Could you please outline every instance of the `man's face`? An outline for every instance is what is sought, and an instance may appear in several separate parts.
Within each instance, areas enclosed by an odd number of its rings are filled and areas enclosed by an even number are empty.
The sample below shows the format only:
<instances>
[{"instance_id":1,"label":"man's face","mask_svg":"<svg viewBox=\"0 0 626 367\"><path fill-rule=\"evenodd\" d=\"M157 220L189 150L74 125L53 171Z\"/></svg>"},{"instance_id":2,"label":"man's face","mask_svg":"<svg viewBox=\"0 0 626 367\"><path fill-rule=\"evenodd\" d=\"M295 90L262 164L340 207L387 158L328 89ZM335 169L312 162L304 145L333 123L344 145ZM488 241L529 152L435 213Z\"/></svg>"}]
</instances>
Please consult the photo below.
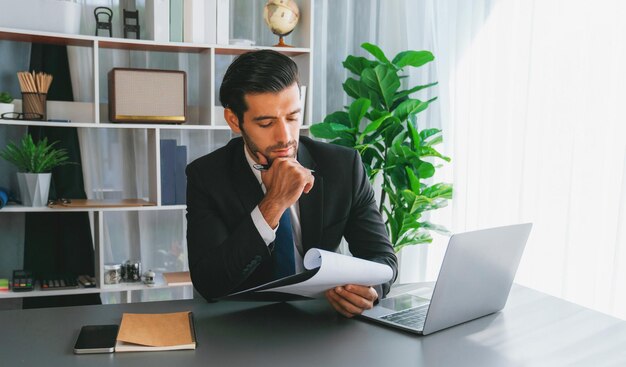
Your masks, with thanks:
<instances>
[{"instance_id":1,"label":"man's face","mask_svg":"<svg viewBox=\"0 0 626 367\"><path fill-rule=\"evenodd\" d=\"M245 100L248 108L243 117L244 121L240 128L237 117L230 109L225 109L225 118L232 130L237 133L241 133L249 153L258 163L257 152L265 156L270 165L274 159L281 157L296 158L299 136L301 108L298 84L294 83L293 85L277 93L247 94Z\"/></svg>"}]
</instances>

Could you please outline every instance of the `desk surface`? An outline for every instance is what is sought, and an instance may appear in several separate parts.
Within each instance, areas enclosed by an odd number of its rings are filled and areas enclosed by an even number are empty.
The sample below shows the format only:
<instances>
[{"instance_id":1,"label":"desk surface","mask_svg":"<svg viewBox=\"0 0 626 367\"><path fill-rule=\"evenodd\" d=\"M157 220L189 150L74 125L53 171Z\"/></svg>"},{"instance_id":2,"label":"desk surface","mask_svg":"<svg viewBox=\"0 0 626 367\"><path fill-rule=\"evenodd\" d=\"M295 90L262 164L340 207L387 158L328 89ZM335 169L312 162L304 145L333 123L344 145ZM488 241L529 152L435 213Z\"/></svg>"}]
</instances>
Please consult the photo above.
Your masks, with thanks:
<instances>
[{"instance_id":1,"label":"desk surface","mask_svg":"<svg viewBox=\"0 0 626 367\"><path fill-rule=\"evenodd\" d=\"M305 301L272 304L262 303L222 302L210 304L197 300L9 311L0 311L0 365L5 366L181 366L476 366L551 366L626 366L626 322L520 286L514 286L506 308L501 312L423 337L413 335L360 320L350 320L337 315L324 301ZM198 350L186 351L76 355L71 351L81 325L119 323L123 312L172 312L187 310L194 311Z\"/></svg>"}]
</instances>

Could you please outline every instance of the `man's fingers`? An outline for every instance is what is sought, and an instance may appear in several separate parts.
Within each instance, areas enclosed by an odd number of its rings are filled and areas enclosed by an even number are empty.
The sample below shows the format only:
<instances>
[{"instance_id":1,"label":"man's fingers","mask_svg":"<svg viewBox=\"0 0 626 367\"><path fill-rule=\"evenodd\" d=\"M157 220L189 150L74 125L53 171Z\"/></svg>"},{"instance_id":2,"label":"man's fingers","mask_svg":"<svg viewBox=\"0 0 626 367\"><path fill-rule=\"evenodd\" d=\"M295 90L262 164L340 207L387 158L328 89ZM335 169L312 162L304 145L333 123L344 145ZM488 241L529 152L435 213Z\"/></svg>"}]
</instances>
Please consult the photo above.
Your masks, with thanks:
<instances>
[{"instance_id":1,"label":"man's fingers","mask_svg":"<svg viewBox=\"0 0 626 367\"><path fill-rule=\"evenodd\" d=\"M258 152L255 152L257 158L260 164L265 165L269 164L267 159L262 153L257 151Z\"/></svg>"},{"instance_id":2,"label":"man's fingers","mask_svg":"<svg viewBox=\"0 0 626 367\"><path fill-rule=\"evenodd\" d=\"M306 194L308 194L312 189L313 188L315 179L313 175L311 174L310 173L310 177L304 187L303 192Z\"/></svg>"},{"instance_id":3,"label":"man's fingers","mask_svg":"<svg viewBox=\"0 0 626 367\"><path fill-rule=\"evenodd\" d=\"M372 287L367 286L355 285L350 284L343 287L346 290L350 292L358 295L362 297L371 301L375 301L378 297L376 290Z\"/></svg>"},{"instance_id":4,"label":"man's fingers","mask_svg":"<svg viewBox=\"0 0 626 367\"><path fill-rule=\"evenodd\" d=\"M373 296L368 294L367 298L360 295L352 292L346 289L346 287L336 287L335 289L337 294L348 302L361 310L370 309L373 307L373 300L369 299Z\"/></svg>"},{"instance_id":5,"label":"man's fingers","mask_svg":"<svg viewBox=\"0 0 626 367\"><path fill-rule=\"evenodd\" d=\"M331 292L334 293L334 290L331 289L326 292L325 295L330 305L338 312L344 316L348 318L354 317L353 316L353 315L348 312L341 307L341 305L333 299L330 295Z\"/></svg>"},{"instance_id":6,"label":"man's fingers","mask_svg":"<svg viewBox=\"0 0 626 367\"><path fill-rule=\"evenodd\" d=\"M365 307L361 307L360 304L365 304L365 300L353 294L352 295L353 299L349 299L345 296L350 295L350 293L344 290L340 291L338 290L342 287L338 287L333 291L329 293L330 297L335 301L346 311L353 315L360 314L362 313ZM362 301L356 301L355 298L357 298Z\"/></svg>"}]
</instances>

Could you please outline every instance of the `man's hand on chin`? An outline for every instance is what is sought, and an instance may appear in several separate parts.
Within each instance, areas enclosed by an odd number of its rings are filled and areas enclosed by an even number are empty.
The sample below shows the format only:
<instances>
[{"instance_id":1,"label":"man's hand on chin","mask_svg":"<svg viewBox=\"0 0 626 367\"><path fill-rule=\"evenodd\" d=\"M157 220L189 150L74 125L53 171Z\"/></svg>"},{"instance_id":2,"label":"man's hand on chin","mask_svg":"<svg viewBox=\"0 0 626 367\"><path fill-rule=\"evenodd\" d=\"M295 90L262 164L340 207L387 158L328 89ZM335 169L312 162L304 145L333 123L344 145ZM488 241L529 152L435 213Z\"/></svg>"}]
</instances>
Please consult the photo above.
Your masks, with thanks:
<instances>
[{"instance_id":1,"label":"man's hand on chin","mask_svg":"<svg viewBox=\"0 0 626 367\"><path fill-rule=\"evenodd\" d=\"M361 314L364 310L371 309L378 296L376 290L372 287L356 285L346 285L326 290L325 295L331 305L336 311L349 318Z\"/></svg>"}]
</instances>

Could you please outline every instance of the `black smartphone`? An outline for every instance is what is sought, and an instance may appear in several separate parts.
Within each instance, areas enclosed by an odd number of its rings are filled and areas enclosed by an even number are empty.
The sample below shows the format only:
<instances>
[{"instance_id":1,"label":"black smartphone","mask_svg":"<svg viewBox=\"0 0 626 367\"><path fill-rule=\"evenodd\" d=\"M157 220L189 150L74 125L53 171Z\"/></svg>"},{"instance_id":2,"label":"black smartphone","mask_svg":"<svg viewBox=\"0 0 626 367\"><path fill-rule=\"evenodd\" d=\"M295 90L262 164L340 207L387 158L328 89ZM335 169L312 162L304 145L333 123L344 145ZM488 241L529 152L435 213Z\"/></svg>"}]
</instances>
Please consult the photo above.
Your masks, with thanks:
<instances>
[{"instance_id":1,"label":"black smartphone","mask_svg":"<svg viewBox=\"0 0 626 367\"><path fill-rule=\"evenodd\" d=\"M110 353L114 352L119 325L88 325L82 327L74 347L74 353L77 354L105 353Z\"/></svg>"}]
</instances>

